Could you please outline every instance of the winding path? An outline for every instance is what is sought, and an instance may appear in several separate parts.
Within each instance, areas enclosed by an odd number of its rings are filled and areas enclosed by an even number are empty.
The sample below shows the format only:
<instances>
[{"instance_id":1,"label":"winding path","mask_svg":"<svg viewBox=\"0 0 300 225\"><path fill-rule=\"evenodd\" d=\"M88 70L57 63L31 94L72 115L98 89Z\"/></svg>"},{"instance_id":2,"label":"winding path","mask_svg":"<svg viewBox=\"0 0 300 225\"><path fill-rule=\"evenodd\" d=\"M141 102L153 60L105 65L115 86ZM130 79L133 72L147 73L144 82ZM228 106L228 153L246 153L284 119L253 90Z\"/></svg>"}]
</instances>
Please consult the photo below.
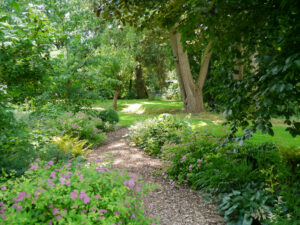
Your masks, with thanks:
<instances>
[{"instance_id":1,"label":"winding path","mask_svg":"<svg viewBox=\"0 0 300 225\"><path fill-rule=\"evenodd\" d=\"M205 203L203 198L198 191L192 190L185 186L174 186L172 185L160 175L155 175L155 171L161 166L160 160L147 155L141 150L135 147L130 146L130 143L128 139L124 137L129 132L127 128L123 128L107 134L108 138L106 144L97 149L92 153L88 157L90 161L95 161L109 155L113 155L114 160L112 167L124 170L123 169L141 176L146 183L158 186L158 188L148 194L147 199L149 203L149 213L151 217L160 217L160 224L167 225L217 225L222 224L222 218L216 214L216 207L210 204Z\"/></svg>"}]
</instances>

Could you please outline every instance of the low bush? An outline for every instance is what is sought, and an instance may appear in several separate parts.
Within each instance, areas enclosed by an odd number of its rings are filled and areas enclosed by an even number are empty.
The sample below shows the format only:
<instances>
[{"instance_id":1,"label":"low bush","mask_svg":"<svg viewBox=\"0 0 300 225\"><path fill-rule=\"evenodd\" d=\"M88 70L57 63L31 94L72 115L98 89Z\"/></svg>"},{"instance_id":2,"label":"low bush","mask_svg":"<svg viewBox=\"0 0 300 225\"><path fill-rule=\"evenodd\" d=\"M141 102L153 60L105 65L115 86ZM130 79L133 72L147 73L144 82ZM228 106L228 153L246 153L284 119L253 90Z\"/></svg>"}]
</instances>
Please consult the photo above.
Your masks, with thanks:
<instances>
[{"instance_id":1,"label":"low bush","mask_svg":"<svg viewBox=\"0 0 300 225\"><path fill-rule=\"evenodd\" d=\"M100 118L105 122L108 122L112 124L115 124L119 122L119 117L118 112L111 108L108 108L108 109L101 111L98 116Z\"/></svg>"},{"instance_id":2,"label":"low bush","mask_svg":"<svg viewBox=\"0 0 300 225\"><path fill-rule=\"evenodd\" d=\"M70 161L65 164L56 164L52 161L45 162L36 160L31 166L24 176L18 179L11 179L1 184L0 199L0 224L102 224L106 225L117 224L154 224L154 220L146 216L147 213L143 203L143 195L147 188L138 181L135 174L128 174L124 172L116 171L106 168L98 168L93 164L86 165L75 161Z\"/></svg>"},{"instance_id":3,"label":"low bush","mask_svg":"<svg viewBox=\"0 0 300 225\"><path fill-rule=\"evenodd\" d=\"M51 122L53 127L55 127L55 130L51 132L53 136L57 136L57 134L64 135L70 135L73 137L79 137L80 140L87 140L89 144L95 145L95 146L99 145L105 141L106 137L102 130L100 128L104 125L101 119L93 117L87 114L81 112L75 114L67 113L57 119L51 121L47 123L46 127L51 127Z\"/></svg>"},{"instance_id":4,"label":"low bush","mask_svg":"<svg viewBox=\"0 0 300 225\"><path fill-rule=\"evenodd\" d=\"M181 132L191 132L190 126L185 122L181 120L175 119L172 115L168 114L162 114L152 119L149 119L132 127L131 128L130 137L133 142L138 146L142 148L147 152L154 156L161 155L161 147L166 143L179 143L180 139L178 134Z\"/></svg>"}]
</instances>

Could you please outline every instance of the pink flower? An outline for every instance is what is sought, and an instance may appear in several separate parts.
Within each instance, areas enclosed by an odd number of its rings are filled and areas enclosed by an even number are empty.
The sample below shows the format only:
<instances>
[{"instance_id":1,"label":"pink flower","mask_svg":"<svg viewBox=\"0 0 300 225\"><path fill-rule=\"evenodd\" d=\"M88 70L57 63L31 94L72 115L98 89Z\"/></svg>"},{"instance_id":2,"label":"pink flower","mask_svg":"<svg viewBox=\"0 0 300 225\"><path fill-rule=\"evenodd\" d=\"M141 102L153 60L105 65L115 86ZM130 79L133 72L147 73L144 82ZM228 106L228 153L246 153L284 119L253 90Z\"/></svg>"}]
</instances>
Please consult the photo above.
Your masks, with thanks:
<instances>
[{"instance_id":1,"label":"pink flower","mask_svg":"<svg viewBox=\"0 0 300 225\"><path fill-rule=\"evenodd\" d=\"M136 178L138 176L135 174L129 174L128 176L132 178Z\"/></svg>"},{"instance_id":2,"label":"pink flower","mask_svg":"<svg viewBox=\"0 0 300 225\"><path fill-rule=\"evenodd\" d=\"M107 210L105 209L100 209L99 212L102 213L107 213Z\"/></svg>"},{"instance_id":3,"label":"pink flower","mask_svg":"<svg viewBox=\"0 0 300 225\"><path fill-rule=\"evenodd\" d=\"M82 174L79 176L80 181L82 181L84 177Z\"/></svg>"},{"instance_id":4,"label":"pink flower","mask_svg":"<svg viewBox=\"0 0 300 225\"><path fill-rule=\"evenodd\" d=\"M83 200L84 203L87 204L90 202L90 197L86 196Z\"/></svg>"},{"instance_id":5,"label":"pink flower","mask_svg":"<svg viewBox=\"0 0 300 225\"><path fill-rule=\"evenodd\" d=\"M69 178L73 176L73 173L72 172L68 172L67 175L63 176L66 178Z\"/></svg>"},{"instance_id":6,"label":"pink flower","mask_svg":"<svg viewBox=\"0 0 300 225\"><path fill-rule=\"evenodd\" d=\"M81 213L87 213L87 210L82 210Z\"/></svg>"},{"instance_id":7,"label":"pink flower","mask_svg":"<svg viewBox=\"0 0 300 225\"><path fill-rule=\"evenodd\" d=\"M55 207L52 211L52 214L55 215L59 213L59 210L56 208Z\"/></svg>"},{"instance_id":8,"label":"pink flower","mask_svg":"<svg viewBox=\"0 0 300 225\"><path fill-rule=\"evenodd\" d=\"M136 218L136 215L134 214L132 214L131 218L134 219Z\"/></svg>"},{"instance_id":9,"label":"pink flower","mask_svg":"<svg viewBox=\"0 0 300 225\"><path fill-rule=\"evenodd\" d=\"M53 177L51 178L56 179L56 172L51 172L50 177Z\"/></svg>"},{"instance_id":10,"label":"pink flower","mask_svg":"<svg viewBox=\"0 0 300 225\"><path fill-rule=\"evenodd\" d=\"M191 171L193 166L194 165L190 165L189 167L189 171Z\"/></svg>"},{"instance_id":11,"label":"pink flower","mask_svg":"<svg viewBox=\"0 0 300 225\"><path fill-rule=\"evenodd\" d=\"M79 199L80 198L82 201L86 196L87 198L87 196L85 192L85 190L82 190L80 193Z\"/></svg>"},{"instance_id":12,"label":"pink flower","mask_svg":"<svg viewBox=\"0 0 300 225\"><path fill-rule=\"evenodd\" d=\"M68 180L66 180L65 183L66 186L69 186L70 185L70 181Z\"/></svg>"},{"instance_id":13,"label":"pink flower","mask_svg":"<svg viewBox=\"0 0 300 225\"><path fill-rule=\"evenodd\" d=\"M78 195L78 191L74 190L76 191L71 192L70 195L70 196L72 200L76 199Z\"/></svg>"},{"instance_id":14,"label":"pink flower","mask_svg":"<svg viewBox=\"0 0 300 225\"><path fill-rule=\"evenodd\" d=\"M17 201L23 201L24 197L26 196L26 192L22 192L18 193L17 197Z\"/></svg>"},{"instance_id":15,"label":"pink flower","mask_svg":"<svg viewBox=\"0 0 300 225\"><path fill-rule=\"evenodd\" d=\"M124 175L124 173L120 173L119 176L123 177Z\"/></svg>"},{"instance_id":16,"label":"pink flower","mask_svg":"<svg viewBox=\"0 0 300 225\"><path fill-rule=\"evenodd\" d=\"M67 163L66 166L67 168L71 166L72 164L71 163Z\"/></svg>"},{"instance_id":17,"label":"pink flower","mask_svg":"<svg viewBox=\"0 0 300 225\"><path fill-rule=\"evenodd\" d=\"M127 186L131 189L133 188L135 184L135 180L134 179L130 179L128 182L128 180L124 181L124 183L123 184Z\"/></svg>"},{"instance_id":18,"label":"pink flower","mask_svg":"<svg viewBox=\"0 0 300 225\"><path fill-rule=\"evenodd\" d=\"M114 211L114 213L112 214L116 215L120 215L120 212L118 211Z\"/></svg>"},{"instance_id":19,"label":"pink flower","mask_svg":"<svg viewBox=\"0 0 300 225\"><path fill-rule=\"evenodd\" d=\"M53 204L51 204L50 203L49 208L52 208L53 206Z\"/></svg>"},{"instance_id":20,"label":"pink flower","mask_svg":"<svg viewBox=\"0 0 300 225\"><path fill-rule=\"evenodd\" d=\"M197 164L197 167L201 167L201 164Z\"/></svg>"},{"instance_id":21,"label":"pink flower","mask_svg":"<svg viewBox=\"0 0 300 225\"><path fill-rule=\"evenodd\" d=\"M54 163L53 161L48 161L48 165L52 166Z\"/></svg>"},{"instance_id":22,"label":"pink flower","mask_svg":"<svg viewBox=\"0 0 300 225\"><path fill-rule=\"evenodd\" d=\"M65 178L61 177L59 178L61 185L64 185L66 180Z\"/></svg>"},{"instance_id":23,"label":"pink flower","mask_svg":"<svg viewBox=\"0 0 300 225\"><path fill-rule=\"evenodd\" d=\"M60 215L57 216L53 219L57 220L63 217Z\"/></svg>"},{"instance_id":24,"label":"pink flower","mask_svg":"<svg viewBox=\"0 0 300 225\"><path fill-rule=\"evenodd\" d=\"M7 189L6 186L2 185L1 188L1 190L6 190Z\"/></svg>"},{"instance_id":25,"label":"pink flower","mask_svg":"<svg viewBox=\"0 0 300 225\"><path fill-rule=\"evenodd\" d=\"M30 167L29 171L30 170L38 169L38 166L35 164L34 164Z\"/></svg>"},{"instance_id":26,"label":"pink flower","mask_svg":"<svg viewBox=\"0 0 300 225\"><path fill-rule=\"evenodd\" d=\"M109 169L105 168L97 168L96 170L101 173L103 173L107 171Z\"/></svg>"}]
</instances>

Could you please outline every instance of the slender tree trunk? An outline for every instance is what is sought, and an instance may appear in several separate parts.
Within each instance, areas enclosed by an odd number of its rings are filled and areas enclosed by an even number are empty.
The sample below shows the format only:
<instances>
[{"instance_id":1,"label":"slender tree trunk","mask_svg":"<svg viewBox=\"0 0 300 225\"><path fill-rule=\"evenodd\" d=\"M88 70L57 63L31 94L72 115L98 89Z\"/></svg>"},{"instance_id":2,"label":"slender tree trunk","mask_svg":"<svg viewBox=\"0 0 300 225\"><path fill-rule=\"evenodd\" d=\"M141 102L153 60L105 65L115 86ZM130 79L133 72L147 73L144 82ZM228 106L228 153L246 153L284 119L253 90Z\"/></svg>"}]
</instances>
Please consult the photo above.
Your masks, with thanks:
<instances>
[{"instance_id":1,"label":"slender tree trunk","mask_svg":"<svg viewBox=\"0 0 300 225\"><path fill-rule=\"evenodd\" d=\"M180 33L176 32L174 26L171 30L170 37L176 68L181 94L186 112L191 113L197 113L205 111L202 91L206 77L211 56L211 41L208 45L204 53L202 58L203 58L199 75L197 82L194 81L191 71L187 52L184 50L180 40L181 38Z\"/></svg>"},{"instance_id":2,"label":"slender tree trunk","mask_svg":"<svg viewBox=\"0 0 300 225\"><path fill-rule=\"evenodd\" d=\"M115 92L113 100L113 109L116 110L117 110L117 101L120 93L122 89L122 86L119 86Z\"/></svg>"},{"instance_id":3,"label":"slender tree trunk","mask_svg":"<svg viewBox=\"0 0 300 225\"><path fill-rule=\"evenodd\" d=\"M137 95L139 99L143 99L148 98L148 94L146 88L145 82L143 76L143 70L141 65L137 65L135 71L136 75L136 79L135 86L137 93Z\"/></svg>"}]
</instances>

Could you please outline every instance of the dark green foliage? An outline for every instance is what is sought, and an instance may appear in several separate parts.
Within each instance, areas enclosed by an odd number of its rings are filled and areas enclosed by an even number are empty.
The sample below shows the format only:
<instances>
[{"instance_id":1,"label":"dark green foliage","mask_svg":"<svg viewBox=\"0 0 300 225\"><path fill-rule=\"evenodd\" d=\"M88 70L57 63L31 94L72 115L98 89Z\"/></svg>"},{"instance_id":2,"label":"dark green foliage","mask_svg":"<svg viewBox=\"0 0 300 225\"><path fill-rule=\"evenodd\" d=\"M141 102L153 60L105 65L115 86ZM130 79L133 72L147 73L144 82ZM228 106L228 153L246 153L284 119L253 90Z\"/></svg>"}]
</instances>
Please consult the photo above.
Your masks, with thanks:
<instances>
[{"instance_id":1,"label":"dark green foliage","mask_svg":"<svg viewBox=\"0 0 300 225\"><path fill-rule=\"evenodd\" d=\"M256 224L260 221L267 220L268 214L272 213L272 208L275 203L273 196L263 189L263 184L254 183L250 182L246 187L231 191L231 192L218 195L221 200L219 207L220 212L224 213L224 220L229 223L226 225L233 225L238 224L247 225ZM268 224L263 222L262 222L262 224Z\"/></svg>"},{"instance_id":2,"label":"dark green foliage","mask_svg":"<svg viewBox=\"0 0 300 225\"><path fill-rule=\"evenodd\" d=\"M105 122L108 122L114 124L119 122L119 117L118 112L111 108L108 108L108 109L101 111L98 116L100 118Z\"/></svg>"}]
</instances>

